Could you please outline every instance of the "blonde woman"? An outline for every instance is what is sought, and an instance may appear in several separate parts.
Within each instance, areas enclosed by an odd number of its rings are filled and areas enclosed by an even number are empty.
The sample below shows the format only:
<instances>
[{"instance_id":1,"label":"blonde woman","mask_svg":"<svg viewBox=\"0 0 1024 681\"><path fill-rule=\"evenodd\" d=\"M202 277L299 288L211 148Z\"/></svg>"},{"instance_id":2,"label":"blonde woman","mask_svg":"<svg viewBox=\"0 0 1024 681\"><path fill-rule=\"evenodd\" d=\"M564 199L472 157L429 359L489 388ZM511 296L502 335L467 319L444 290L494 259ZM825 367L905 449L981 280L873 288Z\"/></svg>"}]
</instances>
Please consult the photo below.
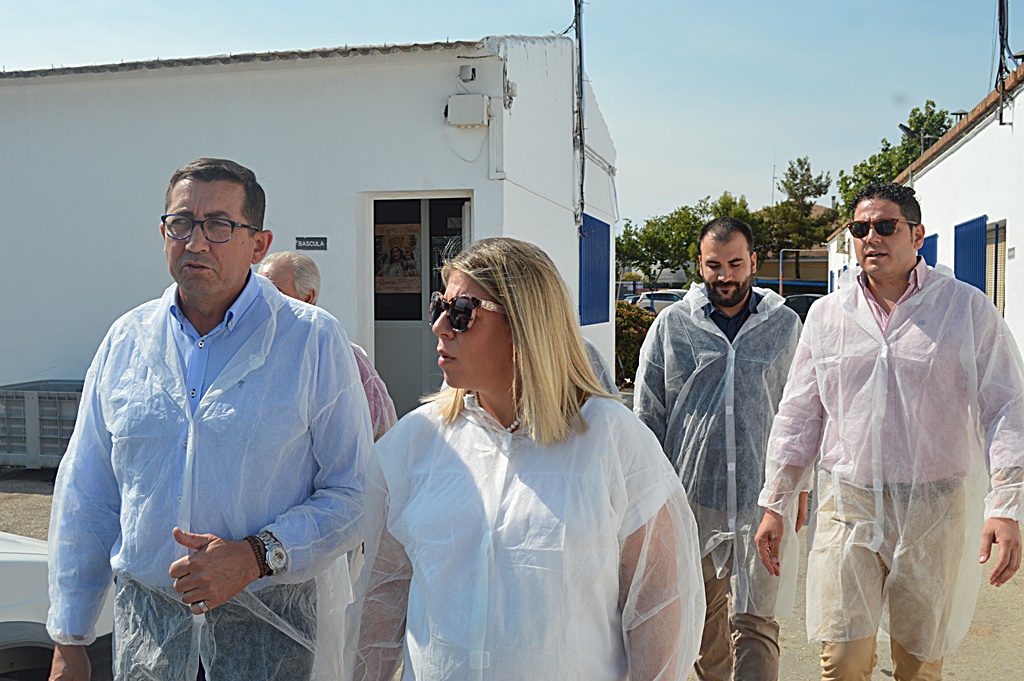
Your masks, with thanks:
<instances>
[{"instance_id":1,"label":"blonde woman","mask_svg":"<svg viewBox=\"0 0 1024 681\"><path fill-rule=\"evenodd\" d=\"M443 265L446 292L433 294L429 313L447 386L405 417L377 444L367 481L365 518L366 564L358 589L361 597L349 612L350 661L355 679L391 679L404 659L403 679L604 680L685 679L696 655L705 614L695 523L680 483L654 437L629 410L602 390L590 366L566 287L549 257L535 246L512 238L482 239Z\"/></svg>"}]
</instances>

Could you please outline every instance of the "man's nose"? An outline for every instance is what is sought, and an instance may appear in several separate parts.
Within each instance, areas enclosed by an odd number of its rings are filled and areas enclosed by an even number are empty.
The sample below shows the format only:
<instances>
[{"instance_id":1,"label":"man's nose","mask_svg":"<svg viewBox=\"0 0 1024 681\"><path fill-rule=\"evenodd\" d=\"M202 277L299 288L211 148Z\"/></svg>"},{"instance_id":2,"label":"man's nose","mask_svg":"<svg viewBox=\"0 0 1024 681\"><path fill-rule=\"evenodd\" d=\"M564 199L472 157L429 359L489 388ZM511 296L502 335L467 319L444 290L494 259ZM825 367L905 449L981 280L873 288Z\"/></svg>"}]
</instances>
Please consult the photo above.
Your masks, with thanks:
<instances>
[{"instance_id":1,"label":"man's nose","mask_svg":"<svg viewBox=\"0 0 1024 681\"><path fill-rule=\"evenodd\" d=\"M187 250L194 252L200 252L209 250L210 244L200 224L195 224L189 237L186 243Z\"/></svg>"}]
</instances>

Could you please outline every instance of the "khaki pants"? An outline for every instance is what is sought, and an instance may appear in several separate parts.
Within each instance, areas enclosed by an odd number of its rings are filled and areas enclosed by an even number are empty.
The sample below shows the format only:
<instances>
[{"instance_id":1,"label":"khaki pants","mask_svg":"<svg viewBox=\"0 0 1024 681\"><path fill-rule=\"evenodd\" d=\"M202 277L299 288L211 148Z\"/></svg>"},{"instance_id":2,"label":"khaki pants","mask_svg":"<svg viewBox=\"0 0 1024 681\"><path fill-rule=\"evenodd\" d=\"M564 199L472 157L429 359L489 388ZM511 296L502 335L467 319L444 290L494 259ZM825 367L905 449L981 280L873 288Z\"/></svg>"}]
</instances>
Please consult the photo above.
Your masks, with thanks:
<instances>
[{"instance_id":1,"label":"khaki pants","mask_svg":"<svg viewBox=\"0 0 1024 681\"><path fill-rule=\"evenodd\" d=\"M773 618L741 613L731 613L729 604L730 582L728 574L722 579L717 578L713 560L709 555L702 558L702 568L707 605L705 622L699 654L694 667L700 681L774 681L778 680L780 651L778 646L779 625ZM731 557L726 569L732 569Z\"/></svg>"},{"instance_id":2,"label":"khaki pants","mask_svg":"<svg viewBox=\"0 0 1024 681\"><path fill-rule=\"evenodd\" d=\"M823 642L821 655L822 681L871 681L873 668L877 662L876 638L865 638L860 640L845 642ZM941 681L942 659L929 662L924 662L908 652L896 641L891 640L891 651L894 664L894 678L898 681Z\"/></svg>"}]
</instances>

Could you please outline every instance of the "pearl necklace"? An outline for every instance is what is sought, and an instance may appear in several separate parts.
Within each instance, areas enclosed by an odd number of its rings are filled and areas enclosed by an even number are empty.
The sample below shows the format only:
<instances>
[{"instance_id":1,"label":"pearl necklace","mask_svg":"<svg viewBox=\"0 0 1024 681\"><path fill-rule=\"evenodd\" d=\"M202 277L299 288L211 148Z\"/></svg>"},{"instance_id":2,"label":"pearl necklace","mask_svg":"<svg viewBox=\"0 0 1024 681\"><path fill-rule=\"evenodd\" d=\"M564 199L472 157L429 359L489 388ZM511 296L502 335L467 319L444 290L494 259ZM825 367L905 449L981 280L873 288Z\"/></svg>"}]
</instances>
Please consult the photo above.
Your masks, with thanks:
<instances>
[{"instance_id":1,"label":"pearl necklace","mask_svg":"<svg viewBox=\"0 0 1024 681\"><path fill-rule=\"evenodd\" d=\"M521 422L521 417L517 417L512 423L509 427L504 429L509 433L514 432L519 426Z\"/></svg>"}]
</instances>

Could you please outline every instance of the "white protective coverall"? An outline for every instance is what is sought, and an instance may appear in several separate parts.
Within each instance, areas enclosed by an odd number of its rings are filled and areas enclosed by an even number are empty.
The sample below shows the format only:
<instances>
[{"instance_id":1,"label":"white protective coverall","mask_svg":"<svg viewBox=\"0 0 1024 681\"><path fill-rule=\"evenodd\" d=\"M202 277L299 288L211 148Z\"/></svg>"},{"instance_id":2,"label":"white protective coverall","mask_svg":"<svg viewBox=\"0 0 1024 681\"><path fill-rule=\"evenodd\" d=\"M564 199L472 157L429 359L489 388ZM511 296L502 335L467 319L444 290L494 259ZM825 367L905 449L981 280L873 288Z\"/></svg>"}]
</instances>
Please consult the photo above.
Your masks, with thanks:
<instances>
[{"instance_id":1,"label":"white protective coverall","mask_svg":"<svg viewBox=\"0 0 1024 681\"><path fill-rule=\"evenodd\" d=\"M779 514L793 504L817 462L818 516L808 561L807 622L809 639L838 642L874 637L880 624L910 653L928 662L945 656L960 643L971 622L980 582L978 558L983 516L1021 519L1024 488L1024 381L1020 356L1007 326L984 292L928 267L919 290L894 308L887 331L883 334L859 285L852 285L823 298L810 309L769 444L766 482L759 501ZM883 587L874 577L880 559L888 573ZM986 499L985 460L990 460L992 490Z\"/></svg>"},{"instance_id":2,"label":"white protective coverall","mask_svg":"<svg viewBox=\"0 0 1024 681\"><path fill-rule=\"evenodd\" d=\"M682 481L697 522L702 556L711 555L719 578L725 578L727 560L732 556L731 585L733 611L766 617L789 616L797 573L795 518L787 524L782 579L769 575L759 560L754 538L764 511L756 502L764 480L766 448L771 427L802 327L797 314L785 306L783 298L768 289L753 289L763 297L731 343L703 309L710 303L704 285L693 284L683 300L663 310L650 327L641 350L634 396L634 411L657 436Z\"/></svg>"},{"instance_id":3,"label":"white protective coverall","mask_svg":"<svg viewBox=\"0 0 1024 681\"><path fill-rule=\"evenodd\" d=\"M584 339L584 344L590 364L602 388L615 397L619 397L621 394L616 385L615 380L615 373L607 364L597 347L588 339Z\"/></svg>"},{"instance_id":4,"label":"white protective coverall","mask_svg":"<svg viewBox=\"0 0 1024 681\"><path fill-rule=\"evenodd\" d=\"M403 418L377 445L367 473L366 562L348 620L349 660L356 667L345 678L391 680L404 652L404 679L607 680L685 679L696 656L705 611L695 525L682 488L650 432L621 404L608 398L590 398L581 411L590 429L559 444L541 447L521 431L509 434L468 395L462 412L452 424L442 423L435 404L426 404Z\"/></svg>"},{"instance_id":5,"label":"white protective coverall","mask_svg":"<svg viewBox=\"0 0 1024 681\"><path fill-rule=\"evenodd\" d=\"M263 673L252 668L226 669L218 656L224 650L243 660L247 649L261 646L247 639L245 622L265 622L289 635L301 648L315 651L316 679L335 679L341 663L344 609L351 598L346 562L335 558L358 545L365 461L372 445L369 415L356 364L341 325L323 310L285 298L263 277L257 278L271 312L212 383L193 414L188 405L181 361L167 320L176 287L121 317L108 331L87 374L76 427L56 480L49 538L50 591L49 634L59 644L87 644L95 640L95 624L114 574L118 577L114 636L118 646L134 650L124 664L163 656L173 666L156 673L160 679L195 678L200 646L207 673L216 668L220 678L255 678ZM171 584L170 565L188 552L172 538L171 528L236 540L268 528L288 551L289 565L281 575L256 580L230 602L194 619ZM149 622L139 630L117 630L125 607ZM127 667L118 672L133 679L141 674ZM267 652L253 649L247 656L254 660Z\"/></svg>"}]
</instances>

